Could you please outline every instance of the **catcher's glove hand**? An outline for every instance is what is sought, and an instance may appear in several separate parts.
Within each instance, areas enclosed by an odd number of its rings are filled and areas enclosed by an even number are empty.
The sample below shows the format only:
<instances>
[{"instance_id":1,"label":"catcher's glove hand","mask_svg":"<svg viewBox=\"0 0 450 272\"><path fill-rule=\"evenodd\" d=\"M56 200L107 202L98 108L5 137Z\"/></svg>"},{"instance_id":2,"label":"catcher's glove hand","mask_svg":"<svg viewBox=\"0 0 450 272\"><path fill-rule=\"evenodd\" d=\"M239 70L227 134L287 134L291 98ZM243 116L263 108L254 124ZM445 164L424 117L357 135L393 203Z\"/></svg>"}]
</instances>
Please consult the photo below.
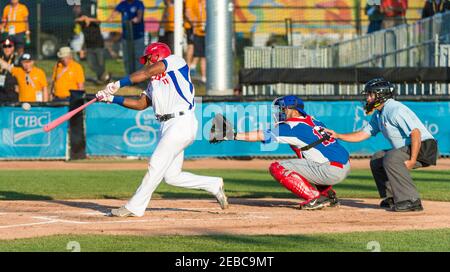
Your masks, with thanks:
<instances>
[{"instance_id":1,"label":"catcher's glove hand","mask_svg":"<svg viewBox=\"0 0 450 272\"><path fill-rule=\"evenodd\" d=\"M210 133L210 137L209 142L212 143L218 143L227 140L235 140L236 134L231 123L227 121L223 115L221 114L216 114L212 122L212 125Z\"/></svg>"}]
</instances>

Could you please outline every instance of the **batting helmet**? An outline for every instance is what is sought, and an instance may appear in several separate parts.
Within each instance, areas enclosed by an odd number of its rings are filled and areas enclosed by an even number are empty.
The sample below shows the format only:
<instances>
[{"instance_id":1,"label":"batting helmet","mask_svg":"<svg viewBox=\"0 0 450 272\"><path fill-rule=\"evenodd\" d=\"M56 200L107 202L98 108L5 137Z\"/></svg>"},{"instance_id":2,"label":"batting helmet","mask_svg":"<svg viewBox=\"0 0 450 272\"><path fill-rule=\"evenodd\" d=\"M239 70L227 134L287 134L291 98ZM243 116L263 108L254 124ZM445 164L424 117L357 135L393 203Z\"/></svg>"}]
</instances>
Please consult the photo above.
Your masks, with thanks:
<instances>
[{"instance_id":1,"label":"batting helmet","mask_svg":"<svg viewBox=\"0 0 450 272\"><path fill-rule=\"evenodd\" d=\"M379 106L386 101L394 96L395 86L391 83L383 78L374 78L366 83L363 91L362 92L363 95L374 94L375 96L374 100L370 102L365 102L364 108L367 114L372 113L375 108Z\"/></svg>"},{"instance_id":2,"label":"batting helmet","mask_svg":"<svg viewBox=\"0 0 450 272\"><path fill-rule=\"evenodd\" d=\"M171 51L169 47L169 46L164 43L158 42L154 42L156 43L152 43L146 47L143 54L140 58L139 60L141 64L145 65L147 62L148 56L151 55L150 60L151 63L155 63L171 55Z\"/></svg>"},{"instance_id":3,"label":"batting helmet","mask_svg":"<svg viewBox=\"0 0 450 272\"><path fill-rule=\"evenodd\" d=\"M274 100L272 106L273 104L274 110L275 112L274 117L277 122L281 122L286 120L285 109L294 109L296 110L303 115L306 116L307 114L304 110L304 104L303 100L298 97L294 95L290 95L282 97L281 97Z\"/></svg>"}]
</instances>

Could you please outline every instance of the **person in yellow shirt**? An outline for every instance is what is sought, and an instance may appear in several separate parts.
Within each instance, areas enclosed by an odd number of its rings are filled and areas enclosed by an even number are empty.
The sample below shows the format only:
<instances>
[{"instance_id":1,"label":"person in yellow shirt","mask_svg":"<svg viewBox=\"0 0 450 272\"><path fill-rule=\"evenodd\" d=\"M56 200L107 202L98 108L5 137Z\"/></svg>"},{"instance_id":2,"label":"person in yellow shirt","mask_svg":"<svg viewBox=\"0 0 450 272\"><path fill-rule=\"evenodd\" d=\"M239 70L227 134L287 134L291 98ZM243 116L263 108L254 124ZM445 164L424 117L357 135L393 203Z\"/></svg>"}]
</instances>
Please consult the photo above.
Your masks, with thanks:
<instances>
[{"instance_id":1,"label":"person in yellow shirt","mask_svg":"<svg viewBox=\"0 0 450 272\"><path fill-rule=\"evenodd\" d=\"M28 8L23 4L19 3L19 0L10 0L10 2L3 10L2 21L0 25L0 29L3 35L12 36L15 44L18 55L21 56L24 52L25 44L30 44L30 33L28 20L29 12Z\"/></svg>"},{"instance_id":2,"label":"person in yellow shirt","mask_svg":"<svg viewBox=\"0 0 450 272\"><path fill-rule=\"evenodd\" d=\"M161 21L160 25L158 42L159 41L164 43L168 45L173 52L174 49L174 32L175 28L174 19L174 1L172 0L164 0L165 7Z\"/></svg>"},{"instance_id":3,"label":"person in yellow shirt","mask_svg":"<svg viewBox=\"0 0 450 272\"><path fill-rule=\"evenodd\" d=\"M186 53L186 61L190 68L191 67L193 62L194 46L194 41L193 24L187 16L187 13L186 0L184 0L183 11L184 23L184 27L186 35L187 44ZM197 65L196 63L195 66Z\"/></svg>"},{"instance_id":4,"label":"person in yellow shirt","mask_svg":"<svg viewBox=\"0 0 450 272\"><path fill-rule=\"evenodd\" d=\"M186 6L186 17L193 23L194 41L194 57L190 69L195 71L195 67L197 64L198 60L200 60L201 77L202 82L206 83L206 69L205 46L206 22L207 15L206 12L206 0L186 0L185 4Z\"/></svg>"},{"instance_id":5,"label":"person in yellow shirt","mask_svg":"<svg viewBox=\"0 0 450 272\"><path fill-rule=\"evenodd\" d=\"M52 85L51 92L53 96L53 100L60 100L58 101L68 100L70 95L70 90L83 90L85 80L84 71L81 65L74 60L70 47L63 47L59 49L57 55L59 60L55 66L54 66L52 78L53 82Z\"/></svg>"},{"instance_id":6,"label":"person in yellow shirt","mask_svg":"<svg viewBox=\"0 0 450 272\"><path fill-rule=\"evenodd\" d=\"M22 67L15 67L0 59L0 64L3 69L8 69L16 79L18 83L19 89L19 102L47 102L49 98L47 86L48 86L45 74L43 70L39 68L34 66L34 61L30 53L25 53L20 57L20 62Z\"/></svg>"}]
</instances>

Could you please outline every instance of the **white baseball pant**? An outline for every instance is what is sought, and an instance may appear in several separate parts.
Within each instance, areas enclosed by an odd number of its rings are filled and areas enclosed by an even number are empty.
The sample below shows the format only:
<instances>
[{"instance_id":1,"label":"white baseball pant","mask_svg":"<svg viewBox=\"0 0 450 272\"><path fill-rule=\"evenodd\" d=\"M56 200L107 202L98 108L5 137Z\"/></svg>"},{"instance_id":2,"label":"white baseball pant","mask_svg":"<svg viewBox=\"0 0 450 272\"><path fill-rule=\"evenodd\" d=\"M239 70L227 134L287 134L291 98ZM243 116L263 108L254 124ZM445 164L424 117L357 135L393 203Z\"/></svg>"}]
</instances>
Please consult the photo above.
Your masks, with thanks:
<instances>
[{"instance_id":1,"label":"white baseball pant","mask_svg":"<svg viewBox=\"0 0 450 272\"><path fill-rule=\"evenodd\" d=\"M160 134L160 138L157 146L149 161L148 170L140 186L134 195L124 207L137 216L143 216L151 198L153 192L164 178L168 184L180 187L205 190L215 195L218 193L223 182L222 178L196 175L188 172L182 172L182 166L184 159L184 149L188 147L194 141L198 127L198 123L194 113L190 111L186 114L161 123Z\"/></svg>"}]
</instances>

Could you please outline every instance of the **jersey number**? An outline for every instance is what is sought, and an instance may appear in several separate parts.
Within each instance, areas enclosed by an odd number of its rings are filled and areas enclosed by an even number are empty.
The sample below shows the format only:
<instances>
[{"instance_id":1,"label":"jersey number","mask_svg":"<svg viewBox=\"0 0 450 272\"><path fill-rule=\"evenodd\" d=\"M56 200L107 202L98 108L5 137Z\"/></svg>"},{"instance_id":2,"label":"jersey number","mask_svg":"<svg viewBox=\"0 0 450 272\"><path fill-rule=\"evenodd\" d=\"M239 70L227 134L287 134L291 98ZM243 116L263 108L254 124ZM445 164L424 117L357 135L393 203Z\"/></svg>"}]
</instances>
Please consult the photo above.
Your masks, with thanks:
<instances>
[{"instance_id":1,"label":"jersey number","mask_svg":"<svg viewBox=\"0 0 450 272\"><path fill-rule=\"evenodd\" d=\"M323 127L315 126L313 129L313 133L320 139L322 139L324 136L325 132L323 131ZM327 146L331 144L336 142L335 138L330 137L328 140L325 140L321 143L325 146Z\"/></svg>"}]
</instances>

